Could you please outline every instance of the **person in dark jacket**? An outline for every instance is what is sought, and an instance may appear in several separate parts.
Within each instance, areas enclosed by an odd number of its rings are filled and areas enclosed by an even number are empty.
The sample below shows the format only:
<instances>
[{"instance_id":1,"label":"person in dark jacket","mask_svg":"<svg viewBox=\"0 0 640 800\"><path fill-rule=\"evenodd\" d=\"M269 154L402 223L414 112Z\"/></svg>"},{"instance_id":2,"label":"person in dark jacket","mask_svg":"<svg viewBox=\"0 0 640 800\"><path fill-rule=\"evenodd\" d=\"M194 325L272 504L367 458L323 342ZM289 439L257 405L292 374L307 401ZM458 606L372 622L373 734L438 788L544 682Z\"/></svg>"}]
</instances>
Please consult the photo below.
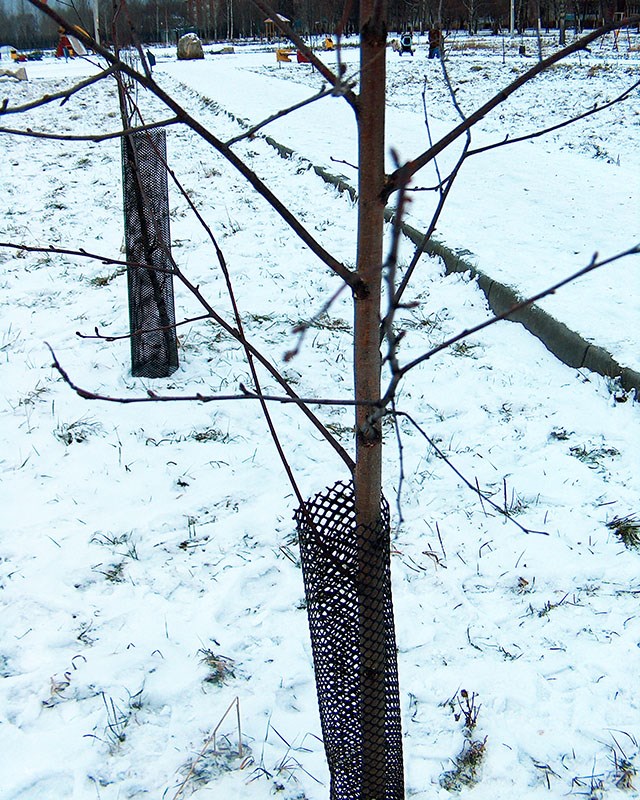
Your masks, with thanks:
<instances>
[{"instance_id":1,"label":"person in dark jacket","mask_svg":"<svg viewBox=\"0 0 640 800\"><path fill-rule=\"evenodd\" d=\"M435 26L429 30L428 40L429 42L429 50L428 59L441 58L442 36L442 32L438 26Z\"/></svg>"}]
</instances>

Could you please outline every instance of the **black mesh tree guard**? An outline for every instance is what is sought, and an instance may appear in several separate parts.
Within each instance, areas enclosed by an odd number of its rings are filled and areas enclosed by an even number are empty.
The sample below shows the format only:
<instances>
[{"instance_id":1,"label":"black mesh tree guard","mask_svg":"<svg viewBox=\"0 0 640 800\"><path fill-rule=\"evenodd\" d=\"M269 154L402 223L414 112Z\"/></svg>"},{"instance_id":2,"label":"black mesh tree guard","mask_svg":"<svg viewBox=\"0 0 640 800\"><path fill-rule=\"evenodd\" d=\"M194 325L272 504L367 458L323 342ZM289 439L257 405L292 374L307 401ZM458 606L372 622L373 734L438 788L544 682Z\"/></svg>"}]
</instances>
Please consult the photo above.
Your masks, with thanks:
<instances>
[{"instance_id":1,"label":"black mesh tree guard","mask_svg":"<svg viewBox=\"0 0 640 800\"><path fill-rule=\"evenodd\" d=\"M156 378L170 376L178 367L177 342L173 292L166 157L166 136L164 130L154 129L128 135L122 139L123 183L126 255L129 265L127 271L131 345L132 375L138 377Z\"/></svg>"},{"instance_id":2,"label":"black mesh tree guard","mask_svg":"<svg viewBox=\"0 0 640 800\"><path fill-rule=\"evenodd\" d=\"M304 503L295 513L299 539L320 715L325 749L331 777L331 800L403 800L404 789L399 690L390 575L390 533L388 505L383 497L380 523L375 530L366 530L356 524L353 484L340 483Z\"/></svg>"}]
</instances>

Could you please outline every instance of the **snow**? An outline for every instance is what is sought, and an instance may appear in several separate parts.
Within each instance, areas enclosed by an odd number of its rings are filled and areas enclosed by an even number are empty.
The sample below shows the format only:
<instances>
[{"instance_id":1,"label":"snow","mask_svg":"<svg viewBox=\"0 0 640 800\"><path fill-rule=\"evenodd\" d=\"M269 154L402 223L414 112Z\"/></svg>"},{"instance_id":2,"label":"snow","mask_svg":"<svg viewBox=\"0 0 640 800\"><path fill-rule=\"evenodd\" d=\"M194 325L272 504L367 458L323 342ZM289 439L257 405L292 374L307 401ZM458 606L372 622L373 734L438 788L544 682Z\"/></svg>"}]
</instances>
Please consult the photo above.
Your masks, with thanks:
<instances>
[{"instance_id":1,"label":"snow","mask_svg":"<svg viewBox=\"0 0 640 800\"><path fill-rule=\"evenodd\" d=\"M76 257L2 248L0 536L0 670L0 799L166 797L325 798L328 791L293 518L297 502L254 402L113 404L81 399L52 370L47 341L76 385L109 396L236 393L240 382L252 385L243 350L208 321L179 327L181 368L169 379L149 381L130 378L128 342L78 338L75 333L118 336L127 330L126 279L118 267ZM393 574L408 797L449 797L441 781L466 741L458 706L464 688L480 707L473 740L486 742L477 782L463 793L477 800L622 794L623 763L631 780L638 749L638 551L627 549L606 523L639 512L638 405L608 380L566 367L516 324L500 323L410 372L399 397L404 479L400 486L396 433L386 429L385 491L393 510ZM638 90L623 103L566 129L468 159L440 221L437 236L489 274L526 292L538 290L586 265L595 250L607 257L638 243ZM350 300L340 295L288 364L281 357L296 342L291 328L317 311L339 284L225 161L184 128L168 128L169 163L213 229L229 267L246 331L304 397L350 397ZM123 258L120 145L35 139L2 135L2 240L30 246L56 246ZM308 168L308 160L354 181L355 142L352 113L340 97L330 97L270 125L265 132L299 154L285 161L259 136L234 148L333 254L353 265L356 209ZM273 51L237 47L235 53L186 64L158 48L155 78L223 141L242 131L238 118L253 123L312 94L321 84L304 64L276 64ZM473 146L519 135L613 98L638 79L638 50L613 49L611 41L537 79L480 124ZM638 257L596 271L543 303L551 313L637 370ZM405 311L402 362L489 316L484 297L468 275L444 275L439 261L426 258L411 291L418 307ZM413 60L389 54L389 141L406 158L427 148L421 90L426 85L429 128L435 139L457 121L440 68L419 49ZM273 405L270 410L304 498L348 476L342 462L294 407ZM173 253L182 271L224 317L232 322L229 300L212 245L173 185L170 190ZM118 130L119 114L113 84L98 84L60 104L3 119L4 126L72 134ZM450 50L448 72L467 113L534 61L500 49ZM94 70L87 60L29 62L29 83L2 80L2 93L13 105L57 91ZM477 498L429 445L426 433L464 476L509 509L528 534ZM352 411L339 406L313 409L350 450ZM408 221L424 229L435 197L413 193ZM188 290L175 284L179 320L202 313ZM158 102L139 94L147 119L167 117ZM220 720L238 697L244 753L238 758L235 708ZM221 755L206 745L218 723ZM346 49L348 74L355 74L356 50ZM456 157L445 153L438 164L443 175ZM271 377L261 373L264 391L279 391ZM411 245L402 242L401 264L411 259ZM434 173L424 172L415 183L433 185Z\"/></svg>"}]
</instances>

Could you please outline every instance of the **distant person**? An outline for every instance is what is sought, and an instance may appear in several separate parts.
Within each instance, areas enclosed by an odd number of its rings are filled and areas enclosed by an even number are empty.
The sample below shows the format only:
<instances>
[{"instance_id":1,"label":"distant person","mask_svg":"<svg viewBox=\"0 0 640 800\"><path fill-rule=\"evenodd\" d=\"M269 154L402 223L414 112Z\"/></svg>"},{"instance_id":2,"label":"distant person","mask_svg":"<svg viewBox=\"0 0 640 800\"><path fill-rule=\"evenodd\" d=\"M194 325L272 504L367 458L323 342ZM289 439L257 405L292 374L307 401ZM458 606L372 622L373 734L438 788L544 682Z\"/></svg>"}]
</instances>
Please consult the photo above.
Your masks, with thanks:
<instances>
[{"instance_id":1,"label":"distant person","mask_svg":"<svg viewBox=\"0 0 640 800\"><path fill-rule=\"evenodd\" d=\"M410 53L412 57L414 54L412 38L412 34L411 31L406 31L408 32L403 33L400 40L400 56L404 53Z\"/></svg>"},{"instance_id":2,"label":"distant person","mask_svg":"<svg viewBox=\"0 0 640 800\"><path fill-rule=\"evenodd\" d=\"M152 52L148 49L146 51L146 56L149 67L149 72L152 73L153 69L156 64L156 60L155 57Z\"/></svg>"},{"instance_id":3,"label":"distant person","mask_svg":"<svg viewBox=\"0 0 640 800\"><path fill-rule=\"evenodd\" d=\"M440 28L435 26L429 30L428 40L429 44L429 48L428 59L441 58L442 36Z\"/></svg>"},{"instance_id":4,"label":"distant person","mask_svg":"<svg viewBox=\"0 0 640 800\"><path fill-rule=\"evenodd\" d=\"M59 28L59 39L57 48L55 54L56 58L64 57L66 61L75 54L70 40L66 32L63 28Z\"/></svg>"}]
</instances>

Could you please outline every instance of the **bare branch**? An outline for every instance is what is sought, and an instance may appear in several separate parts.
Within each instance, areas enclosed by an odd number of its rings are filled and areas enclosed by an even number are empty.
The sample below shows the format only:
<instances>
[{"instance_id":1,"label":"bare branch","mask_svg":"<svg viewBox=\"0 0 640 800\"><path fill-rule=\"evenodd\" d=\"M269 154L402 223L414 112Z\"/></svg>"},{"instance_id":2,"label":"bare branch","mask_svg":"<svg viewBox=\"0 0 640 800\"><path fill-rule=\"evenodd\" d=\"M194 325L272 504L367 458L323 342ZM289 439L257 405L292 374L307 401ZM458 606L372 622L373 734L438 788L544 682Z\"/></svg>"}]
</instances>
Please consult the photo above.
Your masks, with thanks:
<instances>
[{"instance_id":1,"label":"bare branch","mask_svg":"<svg viewBox=\"0 0 640 800\"><path fill-rule=\"evenodd\" d=\"M5 128L0 128L0 133L42 139L64 141L84 141L97 143L113 139L122 138L134 133L174 125L182 122L177 116L166 119L140 126L132 127L124 130L103 134L88 134L80 135L48 133L36 131L28 128L24 130Z\"/></svg>"},{"instance_id":2,"label":"bare branch","mask_svg":"<svg viewBox=\"0 0 640 800\"><path fill-rule=\"evenodd\" d=\"M640 20L640 16L632 16L599 28L582 37L566 47L540 61L485 103L466 119L454 128L434 145L415 158L407 162L389 175L381 198L386 202L391 194L407 183L411 177L490 112L509 98L509 96L549 67L573 53L585 49L589 44L616 29L635 24Z\"/></svg>"},{"instance_id":3,"label":"bare branch","mask_svg":"<svg viewBox=\"0 0 640 800\"><path fill-rule=\"evenodd\" d=\"M252 0L252 4L273 20L274 24L287 36L328 82L333 88L333 93L344 96L346 100L357 113L358 105L357 97L353 92L349 85L344 83L342 75L336 76L315 54L298 34L287 23L283 21L271 5L263 0Z\"/></svg>"},{"instance_id":4,"label":"bare branch","mask_svg":"<svg viewBox=\"0 0 640 800\"><path fill-rule=\"evenodd\" d=\"M186 125L227 159L268 203L319 259L346 283L355 294L365 291L363 281L355 273L340 262L325 249L300 222L297 218L251 169L227 146L202 124L192 116L170 95L161 88L151 76L139 72L99 44L83 30L77 26L72 25L63 17L41 0L28 0L29 3L66 29L73 30L74 35L87 46L91 48L109 63L117 67L118 71L126 75L151 92L169 108Z\"/></svg>"},{"instance_id":5,"label":"bare branch","mask_svg":"<svg viewBox=\"0 0 640 800\"><path fill-rule=\"evenodd\" d=\"M391 402L391 412L396 436L396 440L398 451L398 465L399 469L398 484L396 495L396 509L398 516L398 525L401 525L404 521L401 501L403 488L405 480L404 459L404 446L402 438L402 434L399 423L399 415L396 410L395 401Z\"/></svg>"},{"instance_id":6,"label":"bare branch","mask_svg":"<svg viewBox=\"0 0 640 800\"><path fill-rule=\"evenodd\" d=\"M520 142L529 140L543 136L565 127L602 111L624 101L632 92L640 86L640 79L615 98L602 105L596 105L592 108L580 114L555 125L527 134L517 137L511 138L507 137L503 140L492 144L470 150L467 154L469 156L475 155L500 147Z\"/></svg>"},{"instance_id":7,"label":"bare branch","mask_svg":"<svg viewBox=\"0 0 640 800\"><path fill-rule=\"evenodd\" d=\"M443 188L445 187L451 176L452 175L448 175L436 184L429 186L417 186L407 187L406 190L409 193L434 192L442 192Z\"/></svg>"},{"instance_id":8,"label":"bare branch","mask_svg":"<svg viewBox=\"0 0 640 800\"><path fill-rule=\"evenodd\" d=\"M238 339L245 349L245 353L257 391L260 392L260 382L255 368L253 355L244 333L241 317L239 312L231 279L224 255L212 230L183 186L175 172L163 158L165 168L207 235L215 249L219 264L223 274L234 313L238 334ZM353 470L353 461L328 428L305 406L301 406L301 410L316 429L338 454L351 471ZM301 503L302 499L293 474L281 444L265 402L261 402L262 409L273 440L293 488ZM172 259L176 273L185 286L198 298L200 292L186 278ZM202 300L203 304L211 315L212 309ZM346 284L342 284L338 292L342 291ZM141 116L140 111L136 108L137 114Z\"/></svg>"},{"instance_id":9,"label":"bare branch","mask_svg":"<svg viewBox=\"0 0 640 800\"><path fill-rule=\"evenodd\" d=\"M409 265L398 288L394 290L393 307L397 308L401 302L402 297L408 286L419 261L436 228L439 219L444 209L449 194L463 164L466 159L471 142L471 131L467 129L465 144L454 168L448 177L439 186L440 195L439 200L427 230L421 242L416 249ZM443 75L451 96L452 102L463 122L466 118L458 102L443 59L441 59ZM425 97L425 92L423 89L423 104L430 145L431 139L427 117ZM440 177L437 161L434 159L438 177ZM402 190L406 191L406 187Z\"/></svg>"},{"instance_id":10,"label":"bare branch","mask_svg":"<svg viewBox=\"0 0 640 800\"><path fill-rule=\"evenodd\" d=\"M101 334L98 327L94 327L94 334L86 334L76 331L76 336L82 339L91 340L99 340L107 342L112 342L129 339L136 337L142 334L165 331L169 329L176 329L186 324L191 324L195 322L210 319L210 314L202 315L186 319L168 326L161 326L150 328L145 328L119 335L111 335Z\"/></svg>"},{"instance_id":11,"label":"bare branch","mask_svg":"<svg viewBox=\"0 0 640 800\"><path fill-rule=\"evenodd\" d=\"M389 254L384 265L383 271L384 279L387 285L387 292L388 304L387 311L381 322L382 340L387 342L387 351L384 360L389 366L393 377L399 372L397 352L398 345L403 335L396 335L394 329L395 314L398 309L395 286L399 244L402 233L401 227L406 200L406 194L404 187L399 191L396 212L393 219L393 230Z\"/></svg>"},{"instance_id":12,"label":"bare branch","mask_svg":"<svg viewBox=\"0 0 640 800\"><path fill-rule=\"evenodd\" d=\"M344 290L345 286L343 285L334 292L322 306L319 311L314 314L310 319L300 323L293 328L293 333L298 334L298 339L294 347L285 353L284 358L285 361L290 361L298 354L307 331L314 326L324 314L326 314L331 306Z\"/></svg>"},{"instance_id":13,"label":"bare branch","mask_svg":"<svg viewBox=\"0 0 640 800\"><path fill-rule=\"evenodd\" d=\"M290 397L293 403L297 405L333 448L350 470L353 468L353 460L325 427L306 406L305 400L300 399L273 364L244 338L239 331L224 320L205 299L198 287L189 282L177 265L169 271L179 279L208 313L193 320L210 318L223 328L225 332L234 338L247 348ZM26 246L13 243L0 242L0 247L8 248L20 251L74 256L97 261L105 265L125 266L152 269L158 271L166 271L150 265L110 258L83 250L72 250L67 248ZM106 397L94 396L89 392L74 385L65 373L63 376L69 385L81 396L88 396L92 399L110 399ZM125 336L103 337L97 334L95 338L112 339L129 338ZM344 405L343 401L329 402L328 405ZM83 338L94 338L86 336L76 333ZM324 404L314 400L312 404ZM199 399L197 396L189 399Z\"/></svg>"},{"instance_id":14,"label":"bare branch","mask_svg":"<svg viewBox=\"0 0 640 800\"><path fill-rule=\"evenodd\" d=\"M422 94L423 116L428 138L429 146L432 147L433 143L427 108L426 97L427 78L424 76ZM444 182L441 175L437 158L434 158L434 166L438 182L438 188L441 193L442 191Z\"/></svg>"},{"instance_id":15,"label":"bare branch","mask_svg":"<svg viewBox=\"0 0 640 800\"><path fill-rule=\"evenodd\" d=\"M640 254L640 243L609 258L598 261L596 252L589 264L577 272L521 302L499 315L492 317L487 320L452 337L426 353L410 362L400 369L399 378L403 377L411 370L443 350L464 339L503 320L507 319L524 308L535 303L543 298L553 294L559 289L571 283L577 279L595 270L626 257ZM390 399L385 394L386 402Z\"/></svg>"},{"instance_id":16,"label":"bare branch","mask_svg":"<svg viewBox=\"0 0 640 800\"><path fill-rule=\"evenodd\" d=\"M406 418L426 440L440 459L444 461L468 488L478 496L481 502L486 502L507 520L515 525L523 532L529 534L533 533L543 535L550 535L546 531L531 529L527 528L519 523L509 512L505 504L504 508L495 503L488 494L482 492L477 484L472 483L463 475L446 455L427 434L417 422L410 415L405 412L394 411L393 413L397 416Z\"/></svg>"},{"instance_id":17,"label":"bare branch","mask_svg":"<svg viewBox=\"0 0 640 800\"><path fill-rule=\"evenodd\" d=\"M193 286L177 265L170 253L166 253L172 264L171 273L179 279L208 312L204 318L212 318L243 345L258 394L260 393L259 380L253 364L254 354L286 391L294 395L288 384L276 369L262 356L250 346L244 334L241 318L235 300L233 290L225 260L212 231L181 184L174 172L165 161L165 166L172 179L206 232L216 251L219 263L224 274L236 321L236 329L224 323L200 293L198 287ZM310 421L338 454L349 468L353 468L353 461L336 439L314 414L301 402L300 407ZM280 455L293 487L297 491L295 480L278 439L276 432L266 407L263 402L263 410L276 447ZM97 258L106 261L81 249L80 251L66 251L67 254L88 258ZM142 120L142 114L133 99L129 97L128 101L134 113ZM31 250L51 252L52 248L28 248ZM128 337L100 337L96 330L96 338L128 338L136 333L130 333ZM156 268L145 264L136 266L152 269ZM134 266L130 263L119 261L129 267ZM127 94L124 85L121 90ZM15 248L14 244L7 245Z\"/></svg>"},{"instance_id":18,"label":"bare branch","mask_svg":"<svg viewBox=\"0 0 640 800\"><path fill-rule=\"evenodd\" d=\"M470 143L469 139L465 144L457 163L452 172L446 180L444 190L440 194L437 206L434 212L428 228L421 242L416 249L409 265L396 291L394 298L394 302L396 306L400 304L403 295L410 282L419 260L423 254L427 245L436 229L437 223L444 209L449 194L463 164L468 154L467 148Z\"/></svg>"},{"instance_id":19,"label":"bare branch","mask_svg":"<svg viewBox=\"0 0 640 800\"><path fill-rule=\"evenodd\" d=\"M100 254L92 253L81 248L76 250L76 249L63 248L52 245L46 246L34 246L9 242L0 242L0 248L7 248L27 252L42 253L71 256L98 261L104 265L111 265L152 269L159 272L171 271L173 275L173 270L166 270L159 267L147 264L108 257Z\"/></svg>"},{"instance_id":20,"label":"bare branch","mask_svg":"<svg viewBox=\"0 0 640 800\"><path fill-rule=\"evenodd\" d=\"M457 95L450 78L445 58L441 57L440 59L440 63L444 79L446 84L454 107L463 122L467 119L467 118L458 101Z\"/></svg>"},{"instance_id":21,"label":"bare branch","mask_svg":"<svg viewBox=\"0 0 640 800\"><path fill-rule=\"evenodd\" d=\"M300 505L304 504L304 499L295 478L293 471L281 442L266 401L262 396L261 386L253 355L247 341L231 278L224 255L210 226L208 225L178 178L165 161L165 165L182 195L187 201L196 217L206 232L215 249L219 265L224 277L240 340L243 346L255 388L255 392L258 396L264 417L273 442L294 492ZM335 437L306 406L301 406L302 410L311 421L319 432L342 458L345 463L352 469L352 461Z\"/></svg>"},{"instance_id":22,"label":"bare branch","mask_svg":"<svg viewBox=\"0 0 640 800\"><path fill-rule=\"evenodd\" d=\"M353 399L303 398L297 396L269 395L256 392L249 389L240 382L239 387L239 393L226 395L207 395L199 393L192 395L161 395L149 389L144 397L140 395L121 397L100 394L85 389L76 384L62 366L50 345L45 343L51 353L53 361L52 365L60 375L64 382L77 394L84 399L100 401L118 404L133 404L167 402L199 402L204 403L246 400L251 401L258 400L286 405L302 406L307 405L350 407L358 405L373 405L375 401L367 400L357 401Z\"/></svg>"},{"instance_id":23,"label":"bare branch","mask_svg":"<svg viewBox=\"0 0 640 800\"><path fill-rule=\"evenodd\" d=\"M26 112L58 100L62 100L64 105L72 95L112 74L116 68L112 65L98 73L80 82L69 88L53 94L44 95L37 100L17 106L11 107L7 104L0 107L0 115L21 113Z\"/></svg>"},{"instance_id":24,"label":"bare branch","mask_svg":"<svg viewBox=\"0 0 640 800\"><path fill-rule=\"evenodd\" d=\"M334 163L341 164L349 167L357 171L358 170L358 166L347 161L342 159L338 159L334 157L330 157L331 162Z\"/></svg>"},{"instance_id":25,"label":"bare branch","mask_svg":"<svg viewBox=\"0 0 640 800\"><path fill-rule=\"evenodd\" d=\"M76 258L87 258L93 261L98 261L106 266L138 267L144 269L154 270L156 272L169 272L173 275L175 272L174 268L166 269L149 264L145 264L135 261L129 261L119 258L111 258L95 253L91 253L87 250L80 248L76 251L66 247L57 247L54 245L48 245L45 247L23 244L17 244L14 242L0 242L0 247L4 247L12 250L17 250L27 253L46 253L64 256L73 256Z\"/></svg>"},{"instance_id":26,"label":"bare branch","mask_svg":"<svg viewBox=\"0 0 640 800\"><path fill-rule=\"evenodd\" d=\"M293 112L302 108L316 101L332 94L332 89L321 88L315 95L278 112L253 126L243 133L226 141L224 145L230 146L242 140L253 136L264 127L272 122L282 118Z\"/></svg>"}]
</instances>

